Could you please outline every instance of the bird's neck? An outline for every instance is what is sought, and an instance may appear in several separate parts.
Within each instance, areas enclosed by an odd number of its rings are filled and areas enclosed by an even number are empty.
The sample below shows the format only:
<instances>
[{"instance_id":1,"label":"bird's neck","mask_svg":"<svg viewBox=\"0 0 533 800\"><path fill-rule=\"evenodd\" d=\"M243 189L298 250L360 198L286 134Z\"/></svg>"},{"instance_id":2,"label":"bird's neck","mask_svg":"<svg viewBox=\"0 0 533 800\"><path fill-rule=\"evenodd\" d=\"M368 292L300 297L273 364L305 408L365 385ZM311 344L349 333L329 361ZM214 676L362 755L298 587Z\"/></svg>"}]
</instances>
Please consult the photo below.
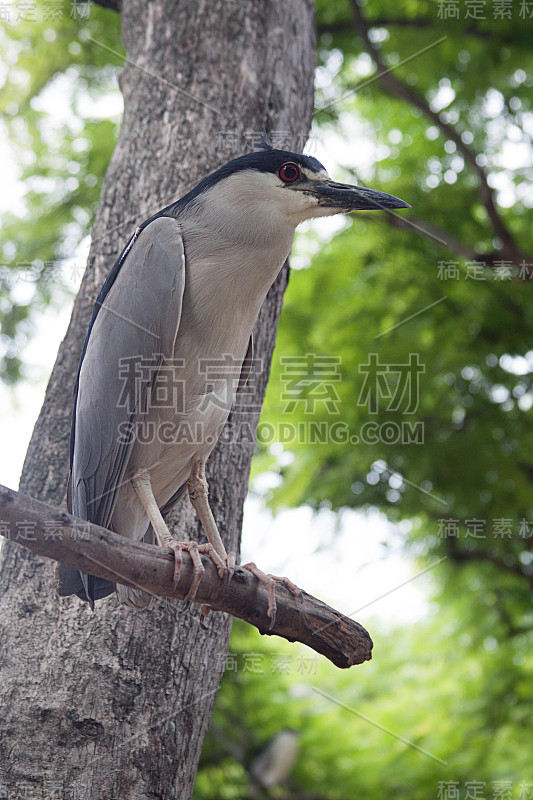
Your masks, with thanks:
<instances>
[{"instance_id":1,"label":"bird's neck","mask_svg":"<svg viewBox=\"0 0 533 800\"><path fill-rule=\"evenodd\" d=\"M183 233L187 265L186 283L190 283L202 305L206 305L242 315L247 324L253 326L260 308L270 287L277 276L290 252L294 236L294 227L283 217L264 209L262 216L255 208L237 208L230 206L217 209L216 213L193 214L178 220Z\"/></svg>"}]
</instances>

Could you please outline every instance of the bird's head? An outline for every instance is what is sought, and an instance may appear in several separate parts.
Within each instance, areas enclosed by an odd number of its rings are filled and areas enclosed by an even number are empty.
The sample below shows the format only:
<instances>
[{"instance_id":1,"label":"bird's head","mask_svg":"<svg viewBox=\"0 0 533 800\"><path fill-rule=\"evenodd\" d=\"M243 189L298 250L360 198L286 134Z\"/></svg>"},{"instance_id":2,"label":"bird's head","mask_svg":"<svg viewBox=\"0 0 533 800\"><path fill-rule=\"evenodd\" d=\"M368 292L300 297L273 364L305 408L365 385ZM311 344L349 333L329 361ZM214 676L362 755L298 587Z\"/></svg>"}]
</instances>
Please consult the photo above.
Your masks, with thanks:
<instances>
[{"instance_id":1,"label":"bird's head","mask_svg":"<svg viewBox=\"0 0 533 800\"><path fill-rule=\"evenodd\" d=\"M181 201L186 203L209 196L216 197L217 203L246 216L248 211L261 209L264 215L282 215L295 226L307 219L360 210L383 210L409 208L409 204L398 198L386 193L364 187L339 183L331 179L323 165L315 157L269 148L241 156L227 163L206 178Z\"/></svg>"}]
</instances>

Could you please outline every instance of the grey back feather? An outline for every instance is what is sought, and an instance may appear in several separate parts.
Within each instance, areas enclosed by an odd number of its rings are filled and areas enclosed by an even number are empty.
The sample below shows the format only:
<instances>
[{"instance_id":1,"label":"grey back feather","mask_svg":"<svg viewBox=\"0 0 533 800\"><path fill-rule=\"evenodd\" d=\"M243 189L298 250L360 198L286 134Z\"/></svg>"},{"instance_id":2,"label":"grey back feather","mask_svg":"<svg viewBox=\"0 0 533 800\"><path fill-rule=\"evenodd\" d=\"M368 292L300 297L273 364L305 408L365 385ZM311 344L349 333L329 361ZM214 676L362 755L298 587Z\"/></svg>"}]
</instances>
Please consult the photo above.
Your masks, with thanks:
<instances>
[{"instance_id":1,"label":"grey back feather","mask_svg":"<svg viewBox=\"0 0 533 800\"><path fill-rule=\"evenodd\" d=\"M185 280L185 260L183 242L176 220L169 217L157 218L143 229L129 251L94 323L80 371L77 400L72 471L72 510L75 515L105 527L109 526L119 489L124 478L135 437L135 426L142 416L144 399L148 395L162 360L171 358L180 321Z\"/></svg>"}]
</instances>

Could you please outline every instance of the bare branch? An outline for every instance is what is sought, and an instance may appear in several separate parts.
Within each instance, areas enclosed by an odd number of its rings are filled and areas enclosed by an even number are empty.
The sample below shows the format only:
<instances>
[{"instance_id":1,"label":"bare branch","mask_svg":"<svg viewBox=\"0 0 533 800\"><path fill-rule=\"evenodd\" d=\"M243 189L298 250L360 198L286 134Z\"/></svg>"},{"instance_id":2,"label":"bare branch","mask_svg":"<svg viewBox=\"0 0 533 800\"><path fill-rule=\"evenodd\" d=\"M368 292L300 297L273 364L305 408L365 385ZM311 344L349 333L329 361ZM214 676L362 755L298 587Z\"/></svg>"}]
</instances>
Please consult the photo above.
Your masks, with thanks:
<instances>
[{"instance_id":1,"label":"bare branch","mask_svg":"<svg viewBox=\"0 0 533 800\"><path fill-rule=\"evenodd\" d=\"M122 9L122 0L93 0L96 4L101 6L105 8L108 8L115 11L120 13Z\"/></svg>"},{"instance_id":2,"label":"bare branch","mask_svg":"<svg viewBox=\"0 0 533 800\"><path fill-rule=\"evenodd\" d=\"M513 556L514 562L506 557L511 554L499 555L495 549L482 549L478 547L473 550L465 550L460 548L458 539L450 535L443 540L446 551L448 557L456 563L465 563L477 561L486 562L490 563L504 572L512 574L524 580L529 585L533 588L533 575L523 570L517 557ZM425 513L434 520L440 521L441 517L436 513L426 508ZM466 527L466 520L455 517L454 520Z\"/></svg>"},{"instance_id":3,"label":"bare branch","mask_svg":"<svg viewBox=\"0 0 533 800\"><path fill-rule=\"evenodd\" d=\"M494 550L478 549L468 551L460 549L457 541L451 537L447 537L445 542L447 551L449 558L458 563L466 563L474 561L488 562L492 564L502 571L515 575L525 580L531 586L533 586L533 575L527 574L521 569L519 561L511 562L499 555Z\"/></svg>"},{"instance_id":4,"label":"bare branch","mask_svg":"<svg viewBox=\"0 0 533 800\"><path fill-rule=\"evenodd\" d=\"M356 218L371 222L377 222L380 224L386 224L391 227L399 229L411 229L416 234L432 239L456 254L468 260L476 260L481 258L480 254L473 248L467 245L438 226L423 219L410 217L404 219L399 215L387 213L378 216L370 214L359 213ZM487 263L487 255L483 253L483 258ZM494 258L501 258L501 253Z\"/></svg>"},{"instance_id":5,"label":"bare branch","mask_svg":"<svg viewBox=\"0 0 533 800\"><path fill-rule=\"evenodd\" d=\"M379 215L360 213L356 217L370 223L385 224L396 229L410 229L416 234L427 237L437 242L462 258L472 261L479 260L489 267L498 266L502 261L502 253L498 251L487 253L480 253L473 248L433 223L423 219L411 216L402 218L399 214L388 213ZM528 262L533 260L533 256L525 254L524 259Z\"/></svg>"},{"instance_id":6,"label":"bare branch","mask_svg":"<svg viewBox=\"0 0 533 800\"><path fill-rule=\"evenodd\" d=\"M9 540L19 543L36 554L57 560L88 573L126 585L142 589L154 595L185 599L193 574L192 561L188 553L183 552L183 565L178 585L173 587L173 556L170 550L128 540L117 534L74 517L58 509L0 486L0 514ZM263 634L280 636L290 641L299 641L326 657L338 667L345 668L371 659L372 643L370 636L363 627L305 592L296 598L285 586L276 587L277 613L273 627L267 615L268 600L265 587L247 570L238 567L230 582L220 579L212 561L204 556L205 574L200 584L195 601L240 618L253 625Z\"/></svg>"},{"instance_id":7,"label":"bare branch","mask_svg":"<svg viewBox=\"0 0 533 800\"><path fill-rule=\"evenodd\" d=\"M426 99L389 69L383 60L379 49L370 38L369 32L372 25L364 17L356 0L350 0L357 30L363 41L364 47L375 63L378 71L378 77L382 84L391 94L404 100L416 107L439 128L442 134L455 143L457 150L478 177L481 199L492 225L494 234L502 240L502 256L517 261L523 257L512 236L502 219L495 205L493 192L488 183L485 171L477 162L476 155L463 141L458 131L450 124L442 120L440 114L432 110Z\"/></svg>"},{"instance_id":8,"label":"bare branch","mask_svg":"<svg viewBox=\"0 0 533 800\"><path fill-rule=\"evenodd\" d=\"M420 17L414 18L397 18L384 16L367 20L369 28L390 27L408 27L422 29L434 28L442 31L447 29L443 25L437 26L435 19L425 19ZM509 33L505 30L484 30L472 24L463 28L461 32L462 34L484 39L516 44L516 37L513 33ZM347 20L343 20L335 22L319 24L316 31L319 35L324 33L337 34L349 33L352 28L351 22Z\"/></svg>"}]
</instances>

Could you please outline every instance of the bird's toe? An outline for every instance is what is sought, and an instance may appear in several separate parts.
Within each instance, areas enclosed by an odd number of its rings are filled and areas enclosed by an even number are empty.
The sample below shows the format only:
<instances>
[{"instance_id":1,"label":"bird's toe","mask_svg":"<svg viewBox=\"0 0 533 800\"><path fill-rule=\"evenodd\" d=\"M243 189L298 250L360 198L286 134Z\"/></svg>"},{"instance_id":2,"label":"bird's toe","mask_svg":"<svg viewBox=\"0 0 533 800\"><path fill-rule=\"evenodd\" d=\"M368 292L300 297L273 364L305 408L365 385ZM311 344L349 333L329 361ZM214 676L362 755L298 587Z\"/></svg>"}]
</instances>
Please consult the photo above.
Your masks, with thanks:
<instances>
[{"instance_id":1,"label":"bird's toe","mask_svg":"<svg viewBox=\"0 0 533 800\"><path fill-rule=\"evenodd\" d=\"M198 544L195 542L190 542L187 547L193 563L193 577L186 597L184 598L187 603L195 599L199 585L205 573L205 568L202 563L201 557Z\"/></svg>"}]
</instances>

